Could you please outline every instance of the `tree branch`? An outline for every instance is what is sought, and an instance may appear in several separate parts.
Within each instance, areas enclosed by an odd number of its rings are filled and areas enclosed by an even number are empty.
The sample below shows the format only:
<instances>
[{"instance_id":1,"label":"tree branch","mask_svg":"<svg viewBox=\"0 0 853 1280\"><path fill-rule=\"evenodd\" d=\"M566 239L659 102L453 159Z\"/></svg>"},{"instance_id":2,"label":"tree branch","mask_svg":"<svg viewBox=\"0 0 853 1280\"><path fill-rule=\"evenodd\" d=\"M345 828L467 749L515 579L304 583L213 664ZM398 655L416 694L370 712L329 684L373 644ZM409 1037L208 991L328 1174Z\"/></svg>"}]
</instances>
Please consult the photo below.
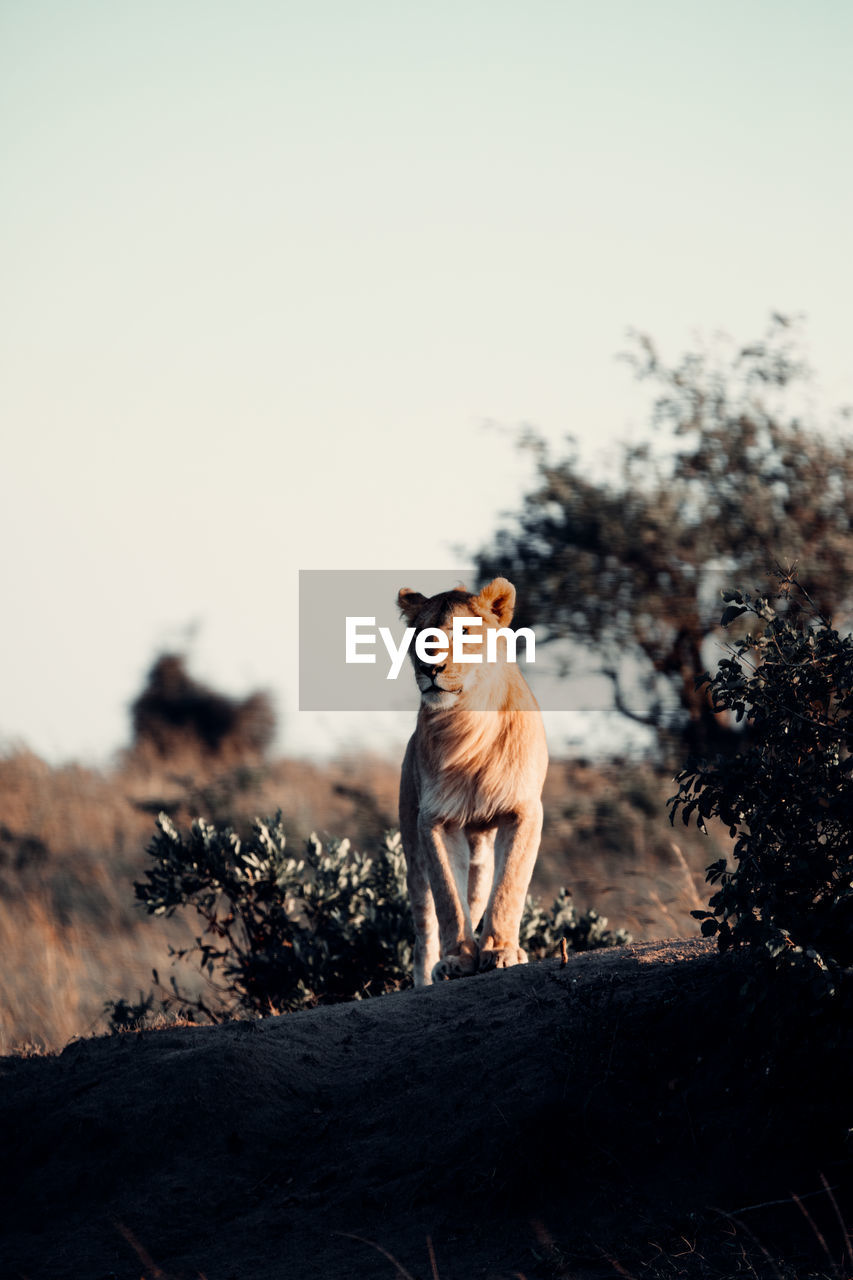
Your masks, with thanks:
<instances>
[{"instance_id":1,"label":"tree branch","mask_svg":"<svg viewBox=\"0 0 853 1280\"><path fill-rule=\"evenodd\" d=\"M647 727L655 729L660 729L658 717L650 714L644 715L635 711L628 706L624 699L617 670L606 667L602 669L602 674L611 680L613 688L614 706L617 711L633 721Z\"/></svg>"}]
</instances>

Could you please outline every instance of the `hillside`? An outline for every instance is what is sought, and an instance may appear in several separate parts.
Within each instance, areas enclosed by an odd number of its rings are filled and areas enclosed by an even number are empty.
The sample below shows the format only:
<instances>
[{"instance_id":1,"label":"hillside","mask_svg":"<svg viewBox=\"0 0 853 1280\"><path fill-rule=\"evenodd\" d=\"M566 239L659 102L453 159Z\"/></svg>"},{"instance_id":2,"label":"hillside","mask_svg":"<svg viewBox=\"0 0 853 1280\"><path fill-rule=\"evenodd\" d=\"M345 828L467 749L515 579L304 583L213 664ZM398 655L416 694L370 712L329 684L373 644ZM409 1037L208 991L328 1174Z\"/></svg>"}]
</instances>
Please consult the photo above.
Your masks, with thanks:
<instances>
[{"instance_id":1,"label":"hillside","mask_svg":"<svg viewBox=\"0 0 853 1280\"><path fill-rule=\"evenodd\" d=\"M168 1029L78 1041L56 1056L3 1059L1 1116L3 1245L0 1275L38 1280L164 1280L336 1280L501 1278L768 1274L743 1264L749 1233L728 1220L715 1246L731 1269L649 1271L643 1261L654 1242L704 1230L709 1204L729 1210L819 1185L816 1174L839 1156L832 1126L833 1090L764 1082L733 1028L739 974L704 941L633 946L484 975L453 984L257 1022ZM816 1078L832 1064L813 1046ZM787 1198L784 1220L798 1217Z\"/></svg>"}]
</instances>

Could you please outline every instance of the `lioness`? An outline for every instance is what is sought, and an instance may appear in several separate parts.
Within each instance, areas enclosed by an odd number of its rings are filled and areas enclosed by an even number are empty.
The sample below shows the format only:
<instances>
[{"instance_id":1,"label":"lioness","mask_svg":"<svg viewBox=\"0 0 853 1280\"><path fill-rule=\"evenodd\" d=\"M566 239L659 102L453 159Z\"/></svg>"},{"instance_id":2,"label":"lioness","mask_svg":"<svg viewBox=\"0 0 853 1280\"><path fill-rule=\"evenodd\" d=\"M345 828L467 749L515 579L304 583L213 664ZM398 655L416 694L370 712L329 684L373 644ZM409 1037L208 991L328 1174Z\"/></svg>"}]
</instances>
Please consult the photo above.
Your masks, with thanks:
<instances>
[{"instance_id":1,"label":"lioness","mask_svg":"<svg viewBox=\"0 0 853 1280\"><path fill-rule=\"evenodd\" d=\"M415 986L526 962L528 956L519 945L519 924L539 844L542 822L541 794L548 762L544 729L538 705L516 663L507 660L504 639L497 638L497 662L454 663L452 651L430 663L416 656L414 644L408 649L422 697L417 726L405 753L400 786L400 822L416 936L414 974ZM454 615L483 619L469 634L482 634L483 643L464 652L486 654L486 630L507 627L513 616L516 590L505 578L497 578L475 595L462 588L429 597L405 588L397 594L400 612L417 633L435 627L451 641ZM473 932L483 917L478 943Z\"/></svg>"}]
</instances>

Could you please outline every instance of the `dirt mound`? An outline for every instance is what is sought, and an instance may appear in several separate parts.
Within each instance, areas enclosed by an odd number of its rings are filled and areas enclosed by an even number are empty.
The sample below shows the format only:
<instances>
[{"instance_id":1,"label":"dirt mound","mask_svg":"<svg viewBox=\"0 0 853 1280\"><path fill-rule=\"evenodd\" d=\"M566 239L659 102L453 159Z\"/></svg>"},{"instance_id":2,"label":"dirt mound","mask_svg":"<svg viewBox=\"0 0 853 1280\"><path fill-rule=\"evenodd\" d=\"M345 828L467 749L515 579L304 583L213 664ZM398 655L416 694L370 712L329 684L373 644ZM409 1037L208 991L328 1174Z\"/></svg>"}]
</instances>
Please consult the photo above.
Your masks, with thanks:
<instances>
[{"instance_id":1,"label":"dirt mound","mask_svg":"<svg viewBox=\"0 0 853 1280\"><path fill-rule=\"evenodd\" d=\"M2 1060L0 1211L5 1219L0 1274L34 1280L204 1277L208 1280L380 1280L407 1271L419 1279L434 1274L430 1248L441 1279L572 1274L578 1278L614 1274L598 1242L657 1216L746 1194L774 1151L760 1084L738 1069L727 1032L726 1002L739 980L706 942L694 941L595 952L417 991L258 1022L154 1031L76 1042L56 1057ZM543 1240L557 1235L572 1246L572 1271L538 1270ZM789 1156L798 1137L798 1117L792 1114L783 1143Z\"/></svg>"}]
</instances>

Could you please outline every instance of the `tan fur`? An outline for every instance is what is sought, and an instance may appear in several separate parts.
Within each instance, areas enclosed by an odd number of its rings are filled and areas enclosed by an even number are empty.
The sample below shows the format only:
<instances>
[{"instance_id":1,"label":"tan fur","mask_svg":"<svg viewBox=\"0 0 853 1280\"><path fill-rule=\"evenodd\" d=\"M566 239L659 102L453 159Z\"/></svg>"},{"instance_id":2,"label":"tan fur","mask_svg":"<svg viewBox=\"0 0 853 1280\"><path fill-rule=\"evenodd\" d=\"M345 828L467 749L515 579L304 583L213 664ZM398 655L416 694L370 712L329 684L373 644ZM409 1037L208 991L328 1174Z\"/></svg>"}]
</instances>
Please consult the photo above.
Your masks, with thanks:
<instances>
[{"instance_id":1,"label":"tan fur","mask_svg":"<svg viewBox=\"0 0 853 1280\"><path fill-rule=\"evenodd\" d=\"M414 655L414 640L409 650L422 698L416 729L408 745L401 775L400 821L416 935L415 985L526 962L527 955L519 946L519 924L541 836L542 815L541 794L547 767L545 735L539 708L517 665L506 660L506 642L499 640L497 663L454 664L451 654L424 664ZM486 654L485 630L510 626L516 590L505 578L497 578L476 596L462 588L429 598L403 588L397 598L402 615L417 632L436 626L450 638L453 615L482 618L483 645L469 652ZM479 939L474 932L482 917Z\"/></svg>"}]
</instances>

